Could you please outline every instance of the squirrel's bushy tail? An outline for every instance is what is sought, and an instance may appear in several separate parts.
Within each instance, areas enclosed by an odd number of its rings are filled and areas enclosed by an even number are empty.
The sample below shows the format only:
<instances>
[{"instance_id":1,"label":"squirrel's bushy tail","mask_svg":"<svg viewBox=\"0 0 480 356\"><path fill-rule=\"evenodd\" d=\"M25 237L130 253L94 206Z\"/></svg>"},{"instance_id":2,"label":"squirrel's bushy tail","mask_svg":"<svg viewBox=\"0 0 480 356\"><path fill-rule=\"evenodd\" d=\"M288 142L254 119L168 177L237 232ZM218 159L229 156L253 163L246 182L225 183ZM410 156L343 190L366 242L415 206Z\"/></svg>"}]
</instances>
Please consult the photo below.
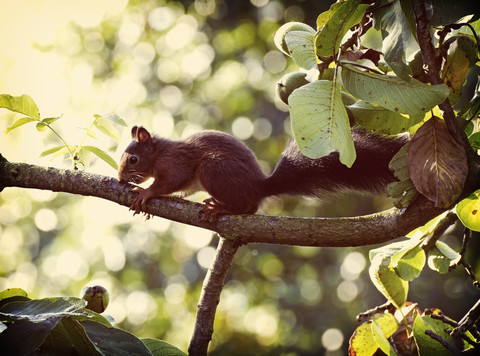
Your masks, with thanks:
<instances>
[{"instance_id":1,"label":"squirrel's bushy tail","mask_svg":"<svg viewBox=\"0 0 480 356\"><path fill-rule=\"evenodd\" d=\"M265 196L269 196L281 194L315 196L320 198L339 191L348 190L377 193L385 193L386 185L395 180L393 173L389 170L388 165L391 159L408 140L407 136L388 137L368 133L364 130L352 129L357 158L350 169L340 162L338 152L334 152L319 159L311 159L303 155L294 141L288 144L272 174L265 179L264 190Z\"/></svg>"}]
</instances>

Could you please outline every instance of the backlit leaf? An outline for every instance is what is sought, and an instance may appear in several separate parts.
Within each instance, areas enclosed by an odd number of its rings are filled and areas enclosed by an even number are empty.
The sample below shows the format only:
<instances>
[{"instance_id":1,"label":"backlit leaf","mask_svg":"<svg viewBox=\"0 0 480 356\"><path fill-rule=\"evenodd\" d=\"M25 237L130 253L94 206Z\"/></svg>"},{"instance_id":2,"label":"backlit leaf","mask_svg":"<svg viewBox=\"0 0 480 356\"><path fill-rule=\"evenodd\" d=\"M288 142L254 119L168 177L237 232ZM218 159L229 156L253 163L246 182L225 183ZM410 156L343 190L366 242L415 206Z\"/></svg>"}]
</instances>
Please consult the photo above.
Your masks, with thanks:
<instances>
[{"instance_id":1,"label":"backlit leaf","mask_svg":"<svg viewBox=\"0 0 480 356\"><path fill-rule=\"evenodd\" d=\"M384 335L383 331L380 324L375 320L373 320L371 326L372 331L374 339L379 348L387 355L392 356L396 356L398 355L388 340L386 335Z\"/></svg>"},{"instance_id":2,"label":"backlit leaf","mask_svg":"<svg viewBox=\"0 0 480 356\"><path fill-rule=\"evenodd\" d=\"M391 302L398 308L400 308L405 304L408 292L409 283L398 276L390 262L390 258L377 255L372 261L369 270L369 274L372 281L376 288Z\"/></svg>"},{"instance_id":3,"label":"backlit leaf","mask_svg":"<svg viewBox=\"0 0 480 356\"><path fill-rule=\"evenodd\" d=\"M15 129L26 124L38 120L28 117L24 117L15 121L11 126L7 128L5 132L6 134Z\"/></svg>"},{"instance_id":4,"label":"backlit leaf","mask_svg":"<svg viewBox=\"0 0 480 356\"><path fill-rule=\"evenodd\" d=\"M409 82L404 81L396 77L367 72L359 69L351 65L342 65L342 78L344 86L354 96L367 102L374 103L392 111L413 116L423 115L437 105L441 103L447 98L450 93L449 89L445 84L433 85L428 85L413 79Z\"/></svg>"},{"instance_id":5,"label":"backlit leaf","mask_svg":"<svg viewBox=\"0 0 480 356\"><path fill-rule=\"evenodd\" d=\"M25 115L35 120L40 120L40 113L38 108L35 102L30 96L26 95L19 96L15 97L7 94L0 94L0 108L5 108L14 112L20 113Z\"/></svg>"},{"instance_id":6,"label":"backlit leaf","mask_svg":"<svg viewBox=\"0 0 480 356\"><path fill-rule=\"evenodd\" d=\"M375 353L379 346L376 341L372 329L372 320L361 324L354 332L349 342L349 355L364 356L370 356ZM398 328L398 325L393 315L389 313L379 314L374 315L373 319L377 325L379 325L382 333L386 338L390 337Z\"/></svg>"},{"instance_id":7,"label":"backlit leaf","mask_svg":"<svg viewBox=\"0 0 480 356\"><path fill-rule=\"evenodd\" d=\"M369 6L368 4L360 4L362 0L348 0L342 4L328 20L315 38L315 47L316 55L320 57L327 57L334 56L340 46L342 40L348 30L356 24L360 22L366 10Z\"/></svg>"},{"instance_id":8,"label":"backlit leaf","mask_svg":"<svg viewBox=\"0 0 480 356\"><path fill-rule=\"evenodd\" d=\"M444 121L437 117L431 117L416 133L409 144L408 157L408 162L410 178L419 192L429 199L434 202L436 207L448 208L461 193L466 179L468 168L465 150L450 135Z\"/></svg>"},{"instance_id":9,"label":"backlit leaf","mask_svg":"<svg viewBox=\"0 0 480 356\"><path fill-rule=\"evenodd\" d=\"M464 225L468 228L474 231L480 231L480 190L476 190L473 194L459 202L456 207L456 212L458 216Z\"/></svg>"},{"instance_id":10,"label":"backlit leaf","mask_svg":"<svg viewBox=\"0 0 480 356\"><path fill-rule=\"evenodd\" d=\"M292 58L299 67L307 69L307 70L313 68L316 64L316 60L313 42L314 40L314 34L306 31L289 31L285 36L285 41L286 43Z\"/></svg>"},{"instance_id":11,"label":"backlit leaf","mask_svg":"<svg viewBox=\"0 0 480 356\"><path fill-rule=\"evenodd\" d=\"M320 158L334 151L338 151L340 156L340 161L350 168L356 157L356 155L351 134L348 116L342 101L342 96L338 86L336 86L330 81L322 80L307 84L293 91L289 98L292 128L296 141L300 149L307 157L314 158Z\"/></svg>"},{"instance_id":12,"label":"backlit leaf","mask_svg":"<svg viewBox=\"0 0 480 356\"><path fill-rule=\"evenodd\" d=\"M392 257L392 264L395 270L400 277L404 280L408 281L412 281L419 276L422 271L426 261L426 256L424 250L419 246L414 246L416 247L398 253Z\"/></svg>"},{"instance_id":13,"label":"backlit leaf","mask_svg":"<svg viewBox=\"0 0 480 356\"><path fill-rule=\"evenodd\" d=\"M118 165L112 157L102 150L96 147L92 146L83 146L82 149L91 152L103 160L116 170L118 169Z\"/></svg>"}]
</instances>

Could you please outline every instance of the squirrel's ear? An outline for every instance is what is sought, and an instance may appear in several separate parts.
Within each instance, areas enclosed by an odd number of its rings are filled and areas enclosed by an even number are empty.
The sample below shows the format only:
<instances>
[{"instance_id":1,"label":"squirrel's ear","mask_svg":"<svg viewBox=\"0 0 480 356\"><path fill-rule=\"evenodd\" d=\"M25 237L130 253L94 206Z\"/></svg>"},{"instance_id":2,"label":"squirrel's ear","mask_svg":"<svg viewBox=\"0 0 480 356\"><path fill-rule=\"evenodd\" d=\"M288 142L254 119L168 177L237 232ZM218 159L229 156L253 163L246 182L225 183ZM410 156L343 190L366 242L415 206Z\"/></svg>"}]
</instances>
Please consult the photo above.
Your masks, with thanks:
<instances>
[{"instance_id":1,"label":"squirrel's ear","mask_svg":"<svg viewBox=\"0 0 480 356\"><path fill-rule=\"evenodd\" d=\"M144 128L142 127L138 127L138 128L136 131L136 138L137 142L141 143L145 143L151 140L151 136L149 132Z\"/></svg>"},{"instance_id":2,"label":"squirrel's ear","mask_svg":"<svg viewBox=\"0 0 480 356\"><path fill-rule=\"evenodd\" d=\"M137 137L137 131L138 127L137 126L133 126L131 130L131 135L132 139L136 139Z\"/></svg>"}]
</instances>

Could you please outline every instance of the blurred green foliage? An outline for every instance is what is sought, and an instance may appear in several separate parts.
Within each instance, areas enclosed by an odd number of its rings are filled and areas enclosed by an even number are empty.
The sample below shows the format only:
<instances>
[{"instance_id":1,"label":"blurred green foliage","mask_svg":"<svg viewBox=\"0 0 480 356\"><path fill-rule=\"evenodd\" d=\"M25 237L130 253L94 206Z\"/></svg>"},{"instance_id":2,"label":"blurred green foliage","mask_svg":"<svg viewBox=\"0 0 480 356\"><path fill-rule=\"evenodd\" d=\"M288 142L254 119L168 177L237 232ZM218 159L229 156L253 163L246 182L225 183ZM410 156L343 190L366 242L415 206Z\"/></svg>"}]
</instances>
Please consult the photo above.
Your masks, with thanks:
<instances>
[{"instance_id":1,"label":"blurred green foliage","mask_svg":"<svg viewBox=\"0 0 480 356\"><path fill-rule=\"evenodd\" d=\"M143 125L159 134L173 138L183 137L201 129L215 129L232 133L243 140L256 152L266 172L270 172L288 139L288 107L275 97L276 82L286 73L296 70L298 66L274 48L273 33L286 21L301 21L315 27L315 17L329 6L329 2L240 0L226 1L137 1L129 2L122 13L106 19L94 28L73 25L58 36L56 42L42 50L53 51L68 61L73 73L91 75L92 85L129 125ZM0 289L19 287L25 289L31 298L64 295L78 295L85 284L95 282L110 290L110 304L106 311L116 319L118 325L140 337L153 337L165 340L186 350L193 329L196 307L206 269L213 257L217 240L210 232L158 219L145 223L140 217L132 218L125 208L94 199L55 193L6 189L0 196ZM370 248L342 249L250 245L241 248L228 275L217 314L214 337L210 349L212 355L315 355L326 352L330 342L321 336L328 330L337 329L343 334L342 347L327 354L345 354L349 337L357 325L355 315L385 301L368 279L366 254ZM463 272L458 269L445 277L427 269L411 285L409 299L421 303L419 307L439 307L458 320L478 296ZM336 216L361 215L392 206L389 200L348 194L333 201L323 202L301 199L278 199L264 207L264 213L302 216ZM453 230L445 237L452 247L459 249L459 231ZM480 275L480 260L471 254L466 256ZM479 238L475 236L470 251L479 251Z\"/></svg>"}]
</instances>

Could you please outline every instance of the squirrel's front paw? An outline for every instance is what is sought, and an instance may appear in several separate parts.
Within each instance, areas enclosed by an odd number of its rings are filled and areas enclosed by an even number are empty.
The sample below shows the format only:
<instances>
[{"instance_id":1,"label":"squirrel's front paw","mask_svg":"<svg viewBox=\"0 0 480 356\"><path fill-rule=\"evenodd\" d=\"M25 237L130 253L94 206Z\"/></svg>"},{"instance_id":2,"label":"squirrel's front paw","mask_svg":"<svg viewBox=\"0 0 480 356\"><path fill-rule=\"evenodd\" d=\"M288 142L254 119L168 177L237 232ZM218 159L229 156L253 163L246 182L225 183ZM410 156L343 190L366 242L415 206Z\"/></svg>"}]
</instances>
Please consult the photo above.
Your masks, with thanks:
<instances>
[{"instance_id":1,"label":"squirrel's front paw","mask_svg":"<svg viewBox=\"0 0 480 356\"><path fill-rule=\"evenodd\" d=\"M133 189L137 194L133 200L130 210L134 210L134 215L139 214L143 211L145 216L146 216L146 220L150 219L151 215L145 212L146 208L146 205L147 201L150 197L148 193L148 189L146 190L142 188L138 187L136 187Z\"/></svg>"}]
</instances>

